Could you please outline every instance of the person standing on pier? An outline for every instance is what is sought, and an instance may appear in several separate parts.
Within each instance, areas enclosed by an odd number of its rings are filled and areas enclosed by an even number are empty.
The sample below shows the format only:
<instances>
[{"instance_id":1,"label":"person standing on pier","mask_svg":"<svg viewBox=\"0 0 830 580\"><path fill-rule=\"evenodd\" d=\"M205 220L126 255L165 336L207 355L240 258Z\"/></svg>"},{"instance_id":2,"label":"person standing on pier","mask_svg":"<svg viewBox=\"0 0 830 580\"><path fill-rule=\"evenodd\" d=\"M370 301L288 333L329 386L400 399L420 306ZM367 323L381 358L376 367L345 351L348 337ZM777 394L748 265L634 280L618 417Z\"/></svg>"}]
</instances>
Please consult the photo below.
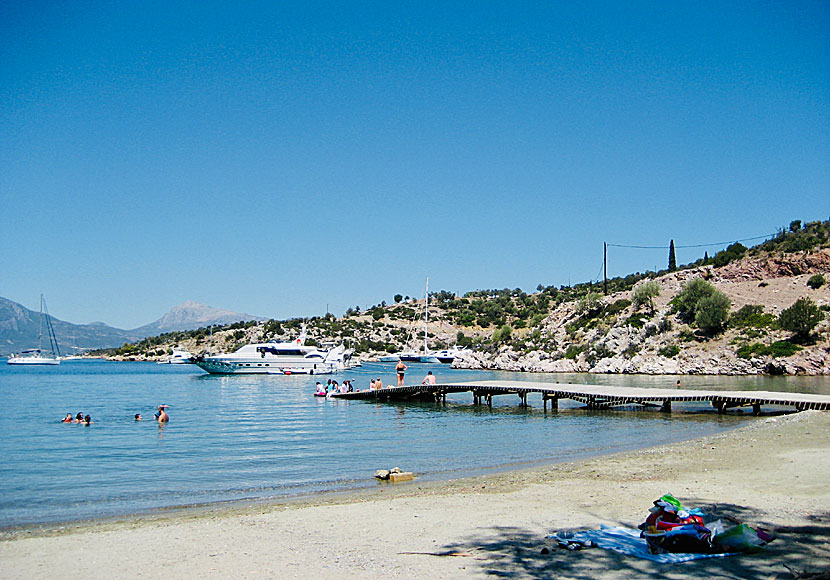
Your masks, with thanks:
<instances>
[{"instance_id":1,"label":"person standing on pier","mask_svg":"<svg viewBox=\"0 0 830 580\"><path fill-rule=\"evenodd\" d=\"M404 387L404 375L405 371L408 367L402 362L404 361L399 360L396 366L397 380L397 387Z\"/></svg>"}]
</instances>

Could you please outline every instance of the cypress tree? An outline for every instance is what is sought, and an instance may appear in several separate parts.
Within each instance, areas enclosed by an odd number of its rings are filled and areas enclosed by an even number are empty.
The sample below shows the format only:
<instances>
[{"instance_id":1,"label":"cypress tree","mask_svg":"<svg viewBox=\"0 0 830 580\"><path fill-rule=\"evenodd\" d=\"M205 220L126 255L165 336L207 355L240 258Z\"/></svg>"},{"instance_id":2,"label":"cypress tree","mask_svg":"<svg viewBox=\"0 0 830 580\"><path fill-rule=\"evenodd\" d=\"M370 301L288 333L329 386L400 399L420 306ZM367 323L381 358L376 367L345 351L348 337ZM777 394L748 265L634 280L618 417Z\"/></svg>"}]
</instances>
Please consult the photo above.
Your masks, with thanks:
<instances>
[{"instance_id":1,"label":"cypress tree","mask_svg":"<svg viewBox=\"0 0 830 580\"><path fill-rule=\"evenodd\" d=\"M670 242L668 264L668 270L671 272L677 270L677 266L676 262L674 240L673 242L673 238Z\"/></svg>"}]
</instances>

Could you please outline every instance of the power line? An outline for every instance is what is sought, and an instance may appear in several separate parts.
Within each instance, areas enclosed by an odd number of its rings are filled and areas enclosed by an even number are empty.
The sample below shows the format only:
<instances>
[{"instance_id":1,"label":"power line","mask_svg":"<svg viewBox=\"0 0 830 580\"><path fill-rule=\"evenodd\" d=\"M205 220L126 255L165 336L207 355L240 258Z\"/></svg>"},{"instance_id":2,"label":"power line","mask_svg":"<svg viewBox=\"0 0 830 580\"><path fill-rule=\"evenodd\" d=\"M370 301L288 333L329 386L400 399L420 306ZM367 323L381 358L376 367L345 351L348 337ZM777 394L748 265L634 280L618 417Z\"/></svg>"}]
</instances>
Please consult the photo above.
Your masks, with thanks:
<instances>
[{"instance_id":1,"label":"power line","mask_svg":"<svg viewBox=\"0 0 830 580\"><path fill-rule=\"evenodd\" d=\"M712 243L689 245L676 245L675 248L679 249L698 248L716 246L720 246L737 242L750 241L774 237L777 233L740 239ZM632 245L608 243L607 246L614 247L636 249L661 249L668 250L670 246L652 246Z\"/></svg>"}]
</instances>

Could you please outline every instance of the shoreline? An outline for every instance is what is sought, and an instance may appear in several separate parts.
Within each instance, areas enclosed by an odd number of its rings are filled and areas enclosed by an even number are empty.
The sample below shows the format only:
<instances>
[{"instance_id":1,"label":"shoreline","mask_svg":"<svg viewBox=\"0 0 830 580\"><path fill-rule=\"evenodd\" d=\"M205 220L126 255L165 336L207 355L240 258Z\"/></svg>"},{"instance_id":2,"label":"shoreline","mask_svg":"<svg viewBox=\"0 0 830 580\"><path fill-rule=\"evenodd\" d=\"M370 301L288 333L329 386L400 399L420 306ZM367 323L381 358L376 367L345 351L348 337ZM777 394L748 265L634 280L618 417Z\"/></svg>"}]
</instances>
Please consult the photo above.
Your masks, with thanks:
<instances>
[{"instance_id":1,"label":"shoreline","mask_svg":"<svg viewBox=\"0 0 830 580\"><path fill-rule=\"evenodd\" d=\"M165 513L68 524L57 529L19 531L0 540L0 553L6 578L53 577L84 562L86 577L107 578L115 570L140 572L143 577L201 578L206 576L356 578L377 574L394 577L472 578L496 575L571 577L625 578L645 562L600 550L567 553L544 539L555 530L596 528L602 524L635 526L643 520L652 500L671 492L685 504L779 530L779 538L762 553L691 562L676 569L686 577L746 577L747 566L765 578L786 573L783 562L800 571L830 566L830 511L830 453L830 413L806 412L767 418L718 434L640 450L447 481L416 482L376 490L339 492L286 500L175 509ZM161 554L164 566L153 567ZM551 554L541 555L541 548L549 547Z\"/></svg>"},{"instance_id":2,"label":"shoreline","mask_svg":"<svg viewBox=\"0 0 830 580\"><path fill-rule=\"evenodd\" d=\"M472 467L450 471L433 472L425 474L415 473L416 481L396 484L376 480L368 475L360 480L353 480L338 487L273 496L238 498L144 508L140 510L98 515L85 518L14 524L4 527L0 524L0 541L28 537L51 536L120 523L165 520L181 516L191 517L200 513L219 514L243 512L249 509L273 508L285 506L339 502L352 500L365 501L377 493L376 499L400 495L417 494L424 488L443 489L456 484L480 479L499 478L509 475L551 469L564 464L571 464L642 451L669 444L677 444L742 429L766 418L785 416L793 413L784 409L774 410L760 417L740 416L745 412L739 409L736 413L727 415L737 421L729 426L718 428L717 432L692 435L686 433L664 442L645 445L632 443L602 450L586 449L566 455L536 459L528 459L501 464ZM707 415L720 417L713 408L677 411L673 417ZM573 411L579 408L566 406L561 412ZM412 492L411 487L415 485L418 491Z\"/></svg>"},{"instance_id":3,"label":"shoreline","mask_svg":"<svg viewBox=\"0 0 830 580\"><path fill-rule=\"evenodd\" d=\"M561 460L542 459L534 461L525 461L463 470L467 475L445 472L426 475L415 473L415 480L396 484L386 481L378 481L370 477L364 486L346 486L342 488L272 497L232 499L193 504L161 506L140 511L80 519L15 525L6 528L0 527L0 542L29 537L46 537L129 523L168 521L177 518L196 518L204 516L222 516L247 513L252 510L277 509L284 507L306 507L310 505L327 505L378 500L396 497L416 496L433 489L446 492L453 487L492 479L496 482L510 475L531 474L538 471L544 472L565 464L573 464L616 457L674 444L679 444L719 435L751 426L754 422L747 425L733 425L718 433L678 439L670 442L641 447L637 446L599 453L587 451ZM786 411L766 417L787 416ZM759 418L746 418L754 421Z\"/></svg>"}]
</instances>

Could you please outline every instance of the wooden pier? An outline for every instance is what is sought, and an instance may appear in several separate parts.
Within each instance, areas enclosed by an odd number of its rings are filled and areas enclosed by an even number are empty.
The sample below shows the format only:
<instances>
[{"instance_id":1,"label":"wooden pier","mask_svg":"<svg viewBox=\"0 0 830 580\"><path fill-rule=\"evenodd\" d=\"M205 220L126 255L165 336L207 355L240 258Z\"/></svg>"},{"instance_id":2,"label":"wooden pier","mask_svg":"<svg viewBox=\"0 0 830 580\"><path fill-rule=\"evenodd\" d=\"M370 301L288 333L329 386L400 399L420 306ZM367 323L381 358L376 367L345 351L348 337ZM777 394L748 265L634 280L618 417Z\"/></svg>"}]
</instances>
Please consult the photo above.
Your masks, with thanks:
<instances>
[{"instance_id":1,"label":"wooden pier","mask_svg":"<svg viewBox=\"0 0 830 580\"><path fill-rule=\"evenodd\" d=\"M423 401L446 402L446 394L472 392L474 405L492 405L493 397L500 395L518 395L520 406L527 406L527 396L532 393L541 393L545 411L549 401L552 409L557 409L559 399L569 399L582 404L589 409L609 409L614 407L636 405L659 408L665 412L671 412L673 402L708 402L720 413L734 407L752 407L754 415L760 413L762 404L793 407L796 411L809 410L830 410L830 396L783 392L755 391L729 391L686 389L647 388L559 383L485 381L445 384L390 387L377 390L363 390L358 392L333 394L335 398L381 401Z\"/></svg>"}]
</instances>

